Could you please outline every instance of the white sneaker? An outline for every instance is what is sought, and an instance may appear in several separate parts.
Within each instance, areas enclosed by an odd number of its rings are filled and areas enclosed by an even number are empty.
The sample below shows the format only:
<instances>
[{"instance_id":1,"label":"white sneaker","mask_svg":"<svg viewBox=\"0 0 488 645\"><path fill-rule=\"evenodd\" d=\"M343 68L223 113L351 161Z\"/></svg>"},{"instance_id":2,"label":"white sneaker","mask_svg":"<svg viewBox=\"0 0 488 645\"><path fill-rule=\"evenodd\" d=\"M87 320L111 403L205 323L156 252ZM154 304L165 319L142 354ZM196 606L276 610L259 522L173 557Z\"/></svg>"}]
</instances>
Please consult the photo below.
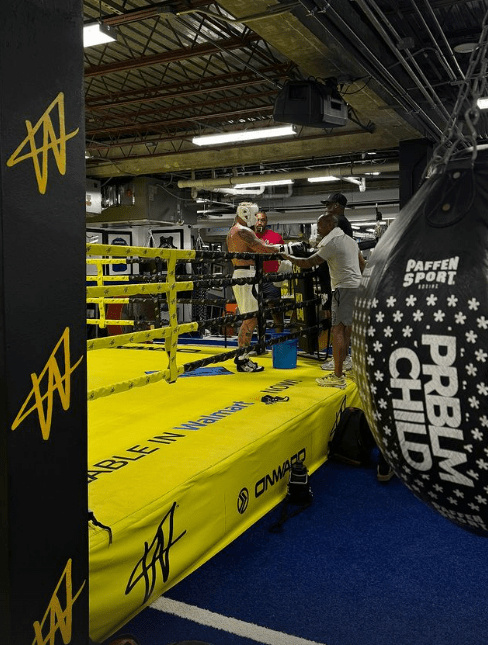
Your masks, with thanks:
<instances>
[{"instance_id":1,"label":"white sneaker","mask_svg":"<svg viewBox=\"0 0 488 645\"><path fill-rule=\"evenodd\" d=\"M321 369L327 371L332 371L335 369L334 364L334 360L335 359L331 358L321 365ZM350 355L347 355L343 363L343 370L350 370L353 368L352 359Z\"/></svg>"},{"instance_id":2,"label":"white sneaker","mask_svg":"<svg viewBox=\"0 0 488 645\"><path fill-rule=\"evenodd\" d=\"M331 358L321 365L321 369L323 370L330 371L334 370L334 362L333 358Z\"/></svg>"}]
</instances>

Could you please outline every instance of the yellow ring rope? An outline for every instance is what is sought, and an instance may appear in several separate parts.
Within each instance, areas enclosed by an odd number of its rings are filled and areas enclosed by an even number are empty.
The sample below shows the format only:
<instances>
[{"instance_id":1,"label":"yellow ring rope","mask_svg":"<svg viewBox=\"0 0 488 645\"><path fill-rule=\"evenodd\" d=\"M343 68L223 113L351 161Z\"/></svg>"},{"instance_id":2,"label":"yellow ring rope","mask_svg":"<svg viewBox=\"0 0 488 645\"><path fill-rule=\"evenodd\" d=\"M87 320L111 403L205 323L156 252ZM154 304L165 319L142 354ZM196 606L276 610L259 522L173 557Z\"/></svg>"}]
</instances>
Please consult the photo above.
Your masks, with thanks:
<instances>
[{"instance_id":1,"label":"yellow ring rope","mask_svg":"<svg viewBox=\"0 0 488 645\"><path fill-rule=\"evenodd\" d=\"M148 342L154 339L164 339L166 353L168 357L168 368L137 378L90 390L87 397L90 401L116 393L124 392L164 380L173 383L184 371L184 367L176 365L176 354L179 335L197 331L199 326L197 322L178 324L176 293L182 291L192 291L195 285L192 281L176 282L176 261L196 259L196 252L192 250L169 249L97 244L86 244L86 255L105 256L110 255L116 257L87 259L87 265L96 265L97 275L87 276L87 281L97 281L97 286L87 286L87 302L98 304L100 315L99 319L88 319L88 324L97 324L102 328L109 324L130 325L135 321L121 320L115 321L105 319L105 305L113 303L126 304L130 301L127 296L166 294L169 317L169 325L161 328L94 339L87 341L87 350L121 347L130 343ZM103 266L120 263L120 258L130 256L141 258L159 258L167 262L167 282L154 283L105 285L105 282L127 282L131 276L126 275L116 276L103 276Z\"/></svg>"}]
</instances>

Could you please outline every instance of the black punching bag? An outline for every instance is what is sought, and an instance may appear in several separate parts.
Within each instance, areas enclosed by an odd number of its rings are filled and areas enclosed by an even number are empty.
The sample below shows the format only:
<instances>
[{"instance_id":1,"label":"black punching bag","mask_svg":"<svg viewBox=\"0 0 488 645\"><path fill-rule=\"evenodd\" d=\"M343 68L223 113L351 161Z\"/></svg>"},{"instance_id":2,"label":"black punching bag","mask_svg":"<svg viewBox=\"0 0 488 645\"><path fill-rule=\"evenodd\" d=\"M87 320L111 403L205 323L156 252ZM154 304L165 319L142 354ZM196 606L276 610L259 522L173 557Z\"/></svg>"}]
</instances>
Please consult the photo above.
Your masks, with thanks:
<instances>
[{"instance_id":1,"label":"black punching bag","mask_svg":"<svg viewBox=\"0 0 488 645\"><path fill-rule=\"evenodd\" d=\"M451 161L444 171L427 180L382 237L364 272L354 314L352 343L360 393L370 427L385 457L399 478L423 501L459 526L482 535L488 535L488 153L480 152L475 163L470 159Z\"/></svg>"}]
</instances>

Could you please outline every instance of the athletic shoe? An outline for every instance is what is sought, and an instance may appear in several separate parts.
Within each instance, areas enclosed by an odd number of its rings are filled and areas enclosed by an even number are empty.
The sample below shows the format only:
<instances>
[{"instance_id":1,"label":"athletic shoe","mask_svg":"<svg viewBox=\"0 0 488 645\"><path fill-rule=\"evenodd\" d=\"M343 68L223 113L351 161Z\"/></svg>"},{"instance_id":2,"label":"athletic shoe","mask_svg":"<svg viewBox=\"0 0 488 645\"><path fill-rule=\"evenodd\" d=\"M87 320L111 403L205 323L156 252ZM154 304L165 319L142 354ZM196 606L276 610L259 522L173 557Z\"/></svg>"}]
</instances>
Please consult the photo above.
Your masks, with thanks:
<instances>
[{"instance_id":1,"label":"athletic shoe","mask_svg":"<svg viewBox=\"0 0 488 645\"><path fill-rule=\"evenodd\" d=\"M264 371L264 367L259 365L248 358L243 360L238 358L235 362L236 366L238 372L260 372Z\"/></svg>"},{"instance_id":2,"label":"athletic shoe","mask_svg":"<svg viewBox=\"0 0 488 645\"><path fill-rule=\"evenodd\" d=\"M347 374L347 378L351 380L352 382L357 383L357 380L358 376L356 371L353 366L348 372Z\"/></svg>"},{"instance_id":3,"label":"athletic shoe","mask_svg":"<svg viewBox=\"0 0 488 645\"><path fill-rule=\"evenodd\" d=\"M321 365L321 369L324 370L328 371L332 371L336 368L334 366L334 362L333 358L331 358Z\"/></svg>"},{"instance_id":4,"label":"athletic shoe","mask_svg":"<svg viewBox=\"0 0 488 645\"><path fill-rule=\"evenodd\" d=\"M332 371L335 369L334 362L333 358L332 358L328 360L323 364L322 363L321 369L327 371ZM351 357L348 355L345 359L343 363L343 370L350 370L353 368L352 361Z\"/></svg>"},{"instance_id":5,"label":"athletic shoe","mask_svg":"<svg viewBox=\"0 0 488 645\"><path fill-rule=\"evenodd\" d=\"M344 376L338 377L333 373L323 377L316 379L316 383L322 387L334 387L338 388L343 389L347 386Z\"/></svg>"},{"instance_id":6,"label":"athletic shoe","mask_svg":"<svg viewBox=\"0 0 488 645\"><path fill-rule=\"evenodd\" d=\"M394 475L394 471L387 465L381 465L383 466L378 465L377 470L377 480L382 483L386 483L391 480Z\"/></svg>"}]
</instances>

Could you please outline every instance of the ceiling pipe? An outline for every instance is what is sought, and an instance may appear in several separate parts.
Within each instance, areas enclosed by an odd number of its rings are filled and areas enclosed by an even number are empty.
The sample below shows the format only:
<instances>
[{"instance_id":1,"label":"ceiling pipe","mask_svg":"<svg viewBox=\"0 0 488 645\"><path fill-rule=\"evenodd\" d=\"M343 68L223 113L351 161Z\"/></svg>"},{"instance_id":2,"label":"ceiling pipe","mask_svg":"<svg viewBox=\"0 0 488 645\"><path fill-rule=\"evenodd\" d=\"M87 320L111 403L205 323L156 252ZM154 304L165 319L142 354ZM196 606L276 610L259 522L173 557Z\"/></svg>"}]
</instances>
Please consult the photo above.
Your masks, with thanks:
<instances>
[{"instance_id":1,"label":"ceiling pipe","mask_svg":"<svg viewBox=\"0 0 488 645\"><path fill-rule=\"evenodd\" d=\"M444 106L430 83L407 47L405 51L410 62L410 64L401 53L397 46L389 36L386 29L375 15L373 9L378 13L380 17L399 43L400 37L374 0L356 0L360 6L392 52L396 57L412 80L428 102L432 109L436 110L441 117L447 120L450 115L448 111ZM415 68L420 77L415 73L414 68Z\"/></svg>"},{"instance_id":2,"label":"ceiling pipe","mask_svg":"<svg viewBox=\"0 0 488 645\"><path fill-rule=\"evenodd\" d=\"M304 8L308 10L310 16L322 26L327 33L339 42L346 50L353 51L359 63L382 87L391 96L395 99L407 114L412 116L425 132L430 134L435 140L439 139L443 131L408 93L400 82L368 47L334 9L329 3L327 7L327 19L315 0L300 0Z\"/></svg>"},{"instance_id":3,"label":"ceiling pipe","mask_svg":"<svg viewBox=\"0 0 488 645\"><path fill-rule=\"evenodd\" d=\"M304 170L298 171L269 173L263 176L262 174L256 175L220 178L210 179L188 180L182 180L178 181L178 188L197 188L204 189L232 187L237 184L241 184L256 183L269 180L282 179L307 179L313 177L319 177L328 174L332 174L338 177L346 177L362 175L372 172L399 172L399 163L386 163L384 164L364 164L348 165L343 168L328 167L327 170Z\"/></svg>"},{"instance_id":4,"label":"ceiling pipe","mask_svg":"<svg viewBox=\"0 0 488 645\"><path fill-rule=\"evenodd\" d=\"M258 188L250 189L239 189L227 187L221 188L214 188L212 192L218 192L229 195L249 196L252 197L263 194L266 186L262 185Z\"/></svg>"}]
</instances>

